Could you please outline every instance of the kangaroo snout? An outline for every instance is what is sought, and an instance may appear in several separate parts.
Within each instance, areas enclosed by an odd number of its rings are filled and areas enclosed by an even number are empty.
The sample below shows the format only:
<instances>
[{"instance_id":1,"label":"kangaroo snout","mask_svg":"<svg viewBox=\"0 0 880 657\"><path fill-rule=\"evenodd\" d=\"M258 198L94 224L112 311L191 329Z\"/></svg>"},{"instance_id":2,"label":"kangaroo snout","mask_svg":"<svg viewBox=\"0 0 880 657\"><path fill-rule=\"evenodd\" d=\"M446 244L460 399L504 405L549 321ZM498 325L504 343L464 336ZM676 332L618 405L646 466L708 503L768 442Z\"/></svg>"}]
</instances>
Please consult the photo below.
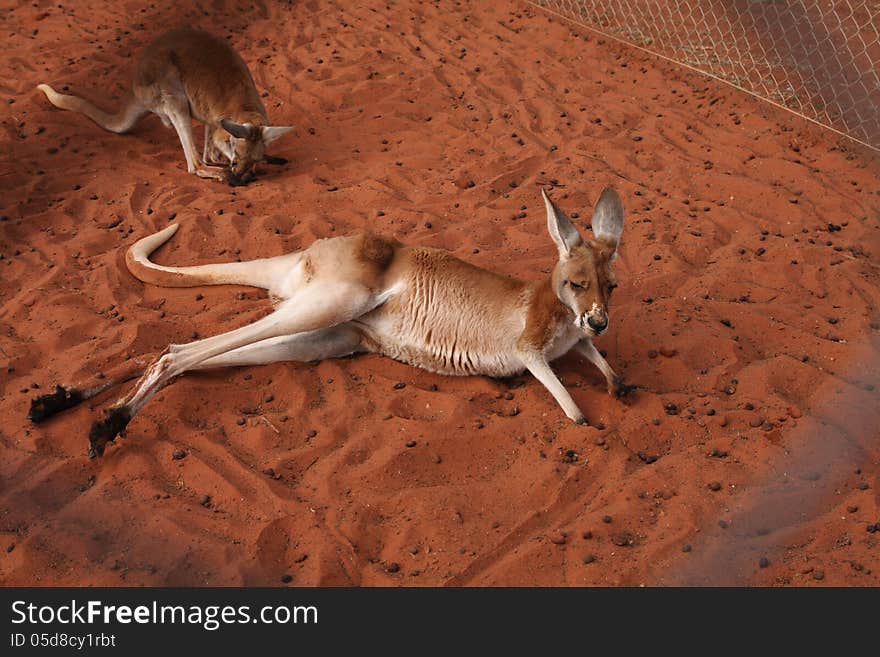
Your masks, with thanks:
<instances>
[{"instance_id":1,"label":"kangaroo snout","mask_svg":"<svg viewBox=\"0 0 880 657\"><path fill-rule=\"evenodd\" d=\"M600 315L595 315L591 313L587 317L587 325L598 335L605 331L608 326L608 317L604 312Z\"/></svg>"},{"instance_id":2,"label":"kangaroo snout","mask_svg":"<svg viewBox=\"0 0 880 657\"><path fill-rule=\"evenodd\" d=\"M227 174L226 181L231 187L247 186L249 183L254 181L255 177L254 173L247 172L241 176L237 175L234 171L230 170Z\"/></svg>"},{"instance_id":3,"label":"kangaroo snout","mask_svg":"<svg viewBox=\"0 0 880 657\"><path fill-rule=\"evenodd\" d=\"M607 312L601 311L587 311L576 320L576 325L580 327L584 332L597 336L604 332L607 329L609 324Z\"/></svg>"}]
</instances>

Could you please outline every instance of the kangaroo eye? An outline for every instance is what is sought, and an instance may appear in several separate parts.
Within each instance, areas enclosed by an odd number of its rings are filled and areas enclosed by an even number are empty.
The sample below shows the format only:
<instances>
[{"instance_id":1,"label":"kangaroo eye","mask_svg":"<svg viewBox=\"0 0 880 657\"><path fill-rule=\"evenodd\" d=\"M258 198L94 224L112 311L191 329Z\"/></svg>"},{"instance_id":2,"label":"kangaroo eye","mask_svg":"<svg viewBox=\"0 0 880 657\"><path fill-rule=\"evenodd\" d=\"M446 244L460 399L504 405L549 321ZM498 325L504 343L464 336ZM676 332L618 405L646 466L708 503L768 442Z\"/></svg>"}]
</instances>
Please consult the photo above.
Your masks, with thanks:
<instances>
[{"instance_id":1,"label":"kangaroo eye","mask_svg":"<svg viewBox=\"0 0 880 657\"><path fill-rule=\"evenodd\" d=\"M573 281L570 281L569 283L573 289L583 289L584 286Z\"/></svg>"},{"instance_id":2,"label":"kangaroo eye","mask_svg":"<svg viewBox=\"0 0 880 657\"><path fill-rule=\"evenodd\" d=\"M609 283L608 286L609 291L612 291L618 287L618 284L616 283Z\"/></svg>"}]
</instances>

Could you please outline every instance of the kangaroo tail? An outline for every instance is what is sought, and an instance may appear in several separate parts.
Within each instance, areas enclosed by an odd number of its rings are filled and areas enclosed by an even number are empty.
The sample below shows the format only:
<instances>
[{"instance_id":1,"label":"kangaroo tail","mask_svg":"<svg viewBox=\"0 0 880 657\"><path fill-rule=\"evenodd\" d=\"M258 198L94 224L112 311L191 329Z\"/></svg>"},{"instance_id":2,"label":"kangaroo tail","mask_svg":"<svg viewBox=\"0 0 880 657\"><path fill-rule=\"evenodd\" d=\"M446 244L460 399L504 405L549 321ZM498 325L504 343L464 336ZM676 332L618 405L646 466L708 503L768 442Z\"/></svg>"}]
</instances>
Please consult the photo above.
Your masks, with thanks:
<instances>
[{"instance_id":1,"label":"kangaroo tail","mask_svg":"<svg viewBox=\"0 0 880 657\"><path fill-rule=\"evenodd\" d=\"M40 84L37 88L44 92L49 101L58 108L75 111L84 114L104 129L116 133L126 133L149 111L131 97L124 108L115 114L110 114L98 108L90 102L78 97L71 95L60 94L47 84Z\"/></svg>"},{"instance_id":2,"label":"kangaroo tail","mask_svg":"<svg viewBox=\"0 0 880 657\"><path fill-rule=\"evenodd\" d=\"M294 264L292 259L299 258L299 253L242 262L234 262L181 267L161 266L150 261L149 255L172 237L178 229L179 224L173 224L158 232L141 239L130 247L126 254L126 265L133 276L143 282L163 287L191 287L205 285L237 284L268 289L275 287L281 277Z\"/></svg>"}]
</instances>

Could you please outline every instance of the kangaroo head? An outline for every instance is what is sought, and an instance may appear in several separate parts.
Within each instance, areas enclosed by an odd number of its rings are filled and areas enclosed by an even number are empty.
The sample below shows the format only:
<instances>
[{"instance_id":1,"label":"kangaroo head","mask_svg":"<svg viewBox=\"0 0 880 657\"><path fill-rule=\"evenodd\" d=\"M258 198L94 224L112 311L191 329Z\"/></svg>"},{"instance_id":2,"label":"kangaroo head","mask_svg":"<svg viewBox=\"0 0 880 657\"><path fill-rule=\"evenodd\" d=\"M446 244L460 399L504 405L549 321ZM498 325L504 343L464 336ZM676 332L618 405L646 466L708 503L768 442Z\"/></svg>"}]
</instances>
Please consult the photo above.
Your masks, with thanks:
<instances>
[{"instance_id":1,"label":"kangaroo head","mask_svg":"<svg viewBox=\"0 0 880 657\"><path fill-rule=\"evenodd\" d=\"M607 329L609 300L613 290L617 285L611 269L616 253L623 227L623 207L617 192L607 187L601 194L594 208L592 219L593 239L584 240L576 228L565 214L559 210L542 190L547 212L548 230L559 251L559 259L552 273L552 281L554 292L563 304L570 309L574 317L574 323L588 336L598 336Z\"/></svg>"},{"instance_id":2,"label":"kangaroo head","mask_svg":"<svg viewBox=\"0 0 880 657\"><path fill-rule=\"evenodd\" d=\"M256 165L265 159L265 146L293 129L292 127L265 126L258 126L251 123L237 123L225 118L221 120L222 131L214 130L214 144L230 161L229 183L234 186L245 184L253 180L256 174Z\"/></svg>"}]
</instances>

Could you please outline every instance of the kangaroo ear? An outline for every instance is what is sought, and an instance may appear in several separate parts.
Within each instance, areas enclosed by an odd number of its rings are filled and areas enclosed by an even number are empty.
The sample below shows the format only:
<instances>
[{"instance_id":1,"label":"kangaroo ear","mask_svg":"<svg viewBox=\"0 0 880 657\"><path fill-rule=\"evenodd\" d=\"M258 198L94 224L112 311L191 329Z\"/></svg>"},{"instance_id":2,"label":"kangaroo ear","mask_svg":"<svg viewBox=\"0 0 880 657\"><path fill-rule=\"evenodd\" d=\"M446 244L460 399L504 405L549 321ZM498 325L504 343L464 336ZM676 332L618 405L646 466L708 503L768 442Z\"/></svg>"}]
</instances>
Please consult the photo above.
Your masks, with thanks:
<instances>
[{"instance_id":1,"label":"kangaroo ear","mask_svg":"<svg viewBox=\"0 0 880 657\"><path fill-rule=\"evenodd\" d=\"M557 208L549 198L542 188L542 196L546 206L548 230L551 237L559 250L560 258L567 258L570 254L573 248L583 243L582 238L577 229L565 214Z\"/></svg>"},{"instance_id":2,"label":"kangaroo ear","mask_svg":"<svg viewBox=\"0 0 880 657\"><path fill-rule=\"evenodd\" d=\"M596 240L606 243L616 249L619 243L623 228L624 218L624 209L620 198L614 189L608 187L603 190L595 206L592 218L592 229Z\"/></svg>"},{"instance_id":3,"label":"kangaroo ear","mask_svg":"<svg viewBox=\"0 0 880 657\"><path fill-rule=\"evenodd\" d=\"M262 128L262 139L265 144L269 144L293 129L293 126L280 127L278 126L267 126Z\"/></svg>"},{"instance_id":4,"label":"kangaroo ear","mask_svg":"<svg viewBox=\"0 0 880 657\"><path fill-rule=\"evenodd\" d=\"M252 136L255 129L253 125L249 123L241 124L236 123L228 119L224 118L220 122L221 126L230 134L234 137L241 139L247 139Z\"/></svg>"}]
</instances>

